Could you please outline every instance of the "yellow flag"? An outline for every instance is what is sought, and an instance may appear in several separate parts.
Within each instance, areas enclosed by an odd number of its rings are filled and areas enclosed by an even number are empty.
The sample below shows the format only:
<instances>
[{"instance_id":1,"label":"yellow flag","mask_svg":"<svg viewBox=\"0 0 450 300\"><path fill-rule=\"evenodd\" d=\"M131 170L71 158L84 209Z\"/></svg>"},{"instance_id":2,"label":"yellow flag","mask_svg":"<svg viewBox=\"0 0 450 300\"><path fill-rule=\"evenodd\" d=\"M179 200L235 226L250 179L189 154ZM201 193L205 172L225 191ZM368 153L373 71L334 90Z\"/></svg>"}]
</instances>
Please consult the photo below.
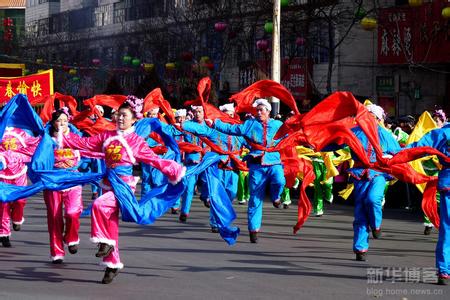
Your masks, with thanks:
<instances>
[{"instance_id":1,"label":"yellow flag","mask_svg":"<svg viewBox=\"0 0 450 300\"><path fill-rule=\"evenodd\" d=\"M432 130L437 128L436 124L429 112L425 111L420 117L414 129L407 140L406 145L417 141L427 133ZM430 159L430 157L425 157L420 159L410 162L410 165L419 173L426 175L422 162L426 160ZM417 188L423 193L426 184L416 184ZM434 158L433 161L437 161Z\"/></svg>"},{"instance_id":2,"label":"yellow flag","mask_svg":"<svg viewBox=\"0 0 450 300\"><path fill-rule=\"evenodd\" d=\"M423 136L430 131L437 128L437 126L435 122L429 112L425 111L419 118L419 119L408 139L406 143L407 144L409 144L417 141Z\"/></svg>"}]
</instances>

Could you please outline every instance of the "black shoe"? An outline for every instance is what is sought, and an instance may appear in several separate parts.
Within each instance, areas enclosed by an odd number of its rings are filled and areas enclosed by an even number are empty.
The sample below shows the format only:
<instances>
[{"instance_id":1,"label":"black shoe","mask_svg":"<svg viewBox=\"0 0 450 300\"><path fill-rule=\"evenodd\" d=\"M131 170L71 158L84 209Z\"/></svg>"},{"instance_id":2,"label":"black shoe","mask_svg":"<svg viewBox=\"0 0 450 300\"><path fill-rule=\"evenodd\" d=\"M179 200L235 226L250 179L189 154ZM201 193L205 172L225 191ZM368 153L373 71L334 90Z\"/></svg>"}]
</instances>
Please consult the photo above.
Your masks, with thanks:
<instances>
[{"instance_id":1,"label":"black shoe","mask_svg":"<svg viewBox=\"0 0 450 300\"><path fill-rule=\"evenodd\" d=\"M358 252L360 253L356 253L356 261L366 261L366 252Z\"/></svg>"},{"instance_id":2,"label":"black shoe","mask_svg":"<svg viewBox=\"0 0 450 300\"><path fill-rule=\"evenodd\" d=\"M105 271L105 272L104 276L102 280L102 284L108 284L112 282L114 278L115 277L116 277L119 271L119 269L117 268L111 268L107 267Z\"/></svg>"},{"instance_id":3,"label":"black shoe","mask_svg":"<svg viewBox=\"0 0 450 300\"><path fill-rule=\"evenodd\" d=\"M16 231L20 231L21 229L21 224L14 224L13 222L13 230Z\"/></svg>"},{"instance_id":4,"label":"black shoe","mask_svg":"<svg viewBox=\"0 0 450 300\"><path fill-rule=\"evenodd\" d=\"M204 206L208 208L210 208L211 207L210 200L206 200L205 202L204 200Z\"/></svg>"},{"instance_id":5,"label":"black shoe","mask_svg":"<svg viewBox=\"0 0 450 300\"><path fill-rule=\"evenodd\" d=\"M171 214L177 215L179 213L179 209L177 208L171 208Z\"/></svg>"},{"instance_id":6,"label":"black shoe","mask_svg":"<svg viewBox=\"0 0 450 300\"><path fill-rule=\"evenodd\" d=\"M251 244L252 243L257 243L258 238L257 237L257 232L250 232L249 235Z\"/></svg>"},{"instance_id":7,"label":"black shoe","mask_svg":"<svg viewBox=\"0 0 450 300\"><path fill-rule=\"evenodd\" d=\"M425 226L424 233L424 235L430 235L432 231L433 227L431 226Z\"/></svg>"},{"instance_id":8,"label":"black shoe","mask_svg":"<svg viewBox=\"0 0 450 300\"><path fill-rule=\"evenodd\" d=\"M283 204L283 209L288 209L289 207L289 205L287 204Z\"/></svg>"},{"instance_id":9,"label":"black shoe","mask_svg":"<svg viewBox=\"0 0 450 300\"><path fill-rule=\"evenodd\" d=\"M98 193L94 192L96 193L92 193L91 200L94 200L98 198Z\"/></svg>"},{"instance_id":10,"label":"black shoe","mask_svg":"<svg viewBox=\"0 0 450 300\"><path fill-rule=\"evenodd\" d=\"M219 231L218 227L211 227L211 232L214 233L219 233Z\"/></svg>"},{"instance_id":11,"label":"black shoe","mask_svg":"<svg viewBox=\"0 0 450 300\"><path fill-rule=\"evenodd\" d=\"M181 213L179 217L179 221L182 223L186 223L187 221L187 215L183 213Z\"/></svg>"},{"instance_id":12,"label":"black shoe","mask_svg":"<svg viewBox=\"0 0 450 300\"><path fill-rule=\"evenodd\" d=\"M7 248L11 247L11 245L10 241L9 236L4 236L6 237L0 237L0 241L2 244L2 246Z\"/></svg>"},{"instance_id":13,"label":"black shoe","mask_svg":"<svg viewBox=\"0 0 450 300\"><path fill-rule=\"evenodd\" d=\"M372 231L372 235L374 239L379 239L382 235L381 229L373 229Z\"/></svg>"},{"instance_id":14,"label":"black shoe","mask_svg":"<svg viewBox=\"0 0 450 300\"><path fill-rule=\"evenodd\" d=\"M72 246L68 246L68 249L71 254L76 254L78 250L78 245L70 245Z\"/></svg>"},{"instance_id":15,"label":"black shoe","mask_svg":"<svg viewBox=\"0 0 450 300\"><path fill-rule=\"evenodd\" d=\"M449 277L448 275L440 275L438 276L438 280L437 284L440 285L448 285L448 281Z\"/></svg>"},{"instance_id":16,"label":"black shoe","mask_svg":"<svg viewBox=\"0 0 450 300\"><path fill-rule=\"evenodd\" d=\"M273 202L273 206L276 208L280 208L281 204L281 202L282 201L278 200Z\"/></svg>"},{"instance_id":17,"label":"black shoe","mask_svg":"<svg viewBox=\"0 0 450 300\"><path fill-rule=\"evenodd\" d=\"M114 247L115 246L111 246L105 243L99 243L99 248L98 252L94 255L97 257L105 257L107 256L113 251Z\"/></svg>"},{"instance_id":18,"label":"black shoe","mask_svg":"<svg viewBox=\"0 0 450 300\"><path fill-rule=\"evenodd\" d=\"M62 264L63 263L63 259L54 259L56 260L52 260L52 264Z\"/></svg>"}]
</instances>

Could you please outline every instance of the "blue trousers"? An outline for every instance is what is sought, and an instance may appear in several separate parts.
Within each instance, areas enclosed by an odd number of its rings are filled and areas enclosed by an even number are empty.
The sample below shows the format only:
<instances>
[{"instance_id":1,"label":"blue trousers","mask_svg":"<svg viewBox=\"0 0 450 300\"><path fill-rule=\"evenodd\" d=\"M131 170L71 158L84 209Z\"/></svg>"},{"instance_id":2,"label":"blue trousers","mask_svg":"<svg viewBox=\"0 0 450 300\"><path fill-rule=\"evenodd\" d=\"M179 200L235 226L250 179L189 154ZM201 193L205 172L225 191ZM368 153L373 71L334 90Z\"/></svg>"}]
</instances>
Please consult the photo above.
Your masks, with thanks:
<instances>
[{"instance_id":1,"label":"blue trousers","mask_svg":"<svg viewBox=\"0 0 450 300\"><path fill-rule=\"evenodd\" d=\"M369 247L369 235L370 229L378 229L381 227L382 217L382 202L386 181L385 177L381 176L376 176L369 180L355 180L354 183L355 202L353 227L354 231L353 248L354 252L366 252Z\"/></svg>"},{"instance_id":2,"label":"blue trousers","mask_svg":"<svg viewBox=\"0 0 450 300\"><path fill-rule=\"evenodd\" d=\"M444 275L450 275L450 190L440 191L440 223L438 240L435 253L436 257L436 265L439 274Z\"/></svg>"},{"instance_id":3,"label":"blue trousers","mask_svg":"<svg viewBox=\"0 0 450 300\"><path fill-rule=\"evenodd\" d=\"M236 198L238 186L238 181L239 177L238 173L237 173L232 170L227 170L219 169L218 171L222 182L224 186L231 201L232 201Z\"/></svg>"},{"instance_id":4,"label":"blue trousers","mask_svg":"<svg viewBox=\"0 0 450 300\"><path fill-rule=\"evenodd\" d=\"M270 195L272 202L279 200L286 182L285 180L283 167L280 163L279 165L263 166L256 164L249 164L249 182L250 198L248 204L248 230L252 232L259 231L262 221L263 201L265 197L266 186L270 185Z\"/></svg>"},{"instance_id":5,"label":"blue trousers","mask_svg":"<svg viewBox=\"0 0 450 300\"><path fill-rule=\"evenodd\" d=\"M238 173L237 173L232 170L230 170L218 169L219 176L225 188L230 201L232 201L236 198L238 186L238 181L239 177ZM217 227L217 223L211 212L210 213L210 226L213 227Z\"/></svg>"},{"instance_id":6,"label":"blue trousers","mask_svg":"<svg viewBox=\"0 0 450 300\"><path fill-rule=\"evenodd\" d=\"M195 186L199 181L200 185L200 199L203 201L207 201L208 197L208 190L204 171L200 174L187 177L187 184L186 189L182 196L181 205L181 213L188 215L190 211L191 206L195 188ZM188 165L187 168L188 169L196 165Z\"/></svg>"}]
</instances>

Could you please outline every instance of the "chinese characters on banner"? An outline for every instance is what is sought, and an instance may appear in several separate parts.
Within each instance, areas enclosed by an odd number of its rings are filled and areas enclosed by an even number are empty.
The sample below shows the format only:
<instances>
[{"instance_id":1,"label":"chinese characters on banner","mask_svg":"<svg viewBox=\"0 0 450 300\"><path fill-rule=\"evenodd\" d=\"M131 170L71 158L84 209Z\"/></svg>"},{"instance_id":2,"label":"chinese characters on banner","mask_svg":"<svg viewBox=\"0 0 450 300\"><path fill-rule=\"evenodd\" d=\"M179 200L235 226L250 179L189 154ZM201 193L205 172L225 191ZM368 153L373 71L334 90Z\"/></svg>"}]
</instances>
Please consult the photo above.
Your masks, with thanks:
<instances>
[{"instance_id":1,"label":"chinese characters on banner","mask_svg":"<svg viewBox=\"0 0 450 300\"><path fill-rule=\"evenodd\" d=\"M311 60L299 58L293 58L291 59L285 58L281 60L281 84L285 86L293 95L296 100L310 98L312 89L309 78L313 69ZM261 60L257 62L256 66L252 65L240 68L239 77L239 84L241 89L245 88L258 80L266 79L270 77L269 75L271 71L270 61Z\"/></svg>"},{"instance_id":2,"label":"chinese characters on banner","mask_svg":"<svg viewBox=\"0 0 450 300\"><path fill-rule=\"evenodd\" d=\"M383 64L404 64L437 63L450 61L450 27L448 22L440 15L446 1L440 0L424 4L419 7L395 7L382 9L379 17L378 40L378 63Z\"/></svg>"},{"instance_id":3,"label":"chinese characters on banner","mask_svg":"<svg viewBox=\"0 0 450 300\"><path fill-rule=\"evenodd\" d=\"M51 69L46 71L34 74L28 76L18 77L0 77L0 104L8 102L11 98L20 93L26 95L31 103L35 98L47 95L53 95L53 70Z\"/></svg>"}]
</instances>

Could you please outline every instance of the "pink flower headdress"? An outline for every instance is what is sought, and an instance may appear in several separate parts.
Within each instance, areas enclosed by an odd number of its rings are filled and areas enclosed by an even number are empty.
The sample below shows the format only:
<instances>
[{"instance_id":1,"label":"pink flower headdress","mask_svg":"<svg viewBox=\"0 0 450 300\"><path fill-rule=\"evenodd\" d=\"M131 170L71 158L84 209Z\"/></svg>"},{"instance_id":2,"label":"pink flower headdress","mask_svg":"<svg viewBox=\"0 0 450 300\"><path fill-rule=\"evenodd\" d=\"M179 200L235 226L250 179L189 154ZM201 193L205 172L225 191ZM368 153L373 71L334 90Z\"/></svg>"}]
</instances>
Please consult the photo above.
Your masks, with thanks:
<instances>
[{"instance_id":1,"label":"pink flower headdress","mask_svg":"<svg viewBox=\"0 0 450 300\"><path fill-rule=\"evenodd\" d=\"M60 108L59 109L54 111L53 113L58 112L64 113L67 117L69 122L73 119L72 114L71 116L70 111L68 107L64 106Z\"/></svg>"},{"instance_id":2,"label":"pink flower headdress","mask_svg":"<svg viewBox=\"0 0 450 300\"><path fill-rule=\"evenodd\" d=\"M144 99L140 98L137 97L132 95L128 95L125 101L126 102L131 106L131 110L135 113L136 118L139 119L143 118L142 110L143 110Z\"/></svg>"},{"instance_id":3,"label":"pink flower headdress","mask_svg":"<svg viewBox=\"0 0 450 300\"><path fill-rule=\"evenodd\" d=\"M433 118L437 117L438 118L443 122L445 122L447 120L445 112L441 109L437 109L439 110L435 110L432 115Z\"/></svg>"}]
</instances>

